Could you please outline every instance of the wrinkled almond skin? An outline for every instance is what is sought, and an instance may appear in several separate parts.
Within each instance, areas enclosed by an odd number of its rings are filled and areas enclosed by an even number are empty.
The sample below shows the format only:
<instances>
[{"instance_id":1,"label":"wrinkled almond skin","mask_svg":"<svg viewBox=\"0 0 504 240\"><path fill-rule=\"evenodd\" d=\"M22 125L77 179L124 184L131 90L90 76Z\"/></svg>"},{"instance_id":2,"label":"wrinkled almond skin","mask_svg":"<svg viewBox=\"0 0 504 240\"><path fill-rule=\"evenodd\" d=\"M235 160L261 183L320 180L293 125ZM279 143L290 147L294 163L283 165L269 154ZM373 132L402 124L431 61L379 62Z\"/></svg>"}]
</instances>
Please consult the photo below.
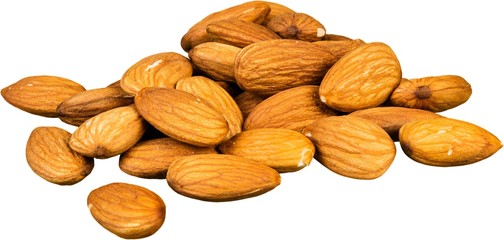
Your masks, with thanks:
<instances>
[{"instance_id":1,"label":"wrinkled almond skin","mask_svg":"<svg viewBox=\"0 0 504 240\"><path fill-rule=\"evenodd\" d=\"M438 118L443 116L429 111L418 109L400 107L388 106L386 107L377 107L355 111L349 114L350 116L354 116L366 119L373 122L377 124L385 130L394 141L398 141L398 137L399 129L405 124L411 122L427 119Z\"/></svg>"},{"instance_id":2,"label":"wrinkled almond skin","mask_svg":"<svg viewBox=\"0 0 504 240\"><path fill-rule=\"evenodd\" d=\"M65 130L57 127L37 127L31 133L26 146L26 158L29 166L37 175L50 182L61 185L72 185L78 183L91 173L94 166L94 158L85 157L72 150L68 144L71 134Z\"/></svg>"},{"instance_id":3,"label":"wrinkled almond skin","mask_svg":"<svg viewBox=\"0 0 504 240\"><path fill-rule=\"evenodd\" d=\"M243 129L268 128L285 128L300 132L303 128L321 118L337 115L335 111L321 102L318 93L319 87L315 85L307 85L284 90L266 99L253 108L244 121Z\"/></svg>"},{"instance_id":4,"label":"wrinkled almond skin","mask_svg":"<svg viewBox=\"0 0 504 240\"><path fill-rule=\"evenodd\" d=\"M360 46L366 43L360 39L356 39L354 40L330 41L325 40L321 41L317 41L313 42L315 44L324 47L330 51L335 57L336 61L343 57L346 53L350 52Z\"/></svg>"},{"instance_id":5,"label":"wrinkled almond skin","mask_svg":"<svg viewBox=\"0 0 504 240\"><path fill-rule=\"evenodd\" d=\"M153 139L139 142L134 146L121 154L119 161L119 166L122 171L130 175L143 178L164 179L166 178L167 171L172 162L181 156L200 154L204 154L217 153L216 149L211 147L199 147L187 144L171 138L165 137L163 138Z\"/></svg>"},{"instance_id":6,"label":"wrinkled almond skin","mask_svg":"<svg viewBox=\"0 0 504 240\"><path fill-rule=\"evenodd\" d=\"M180 80L176 85L176 89L190 93L191 93L206 100L214 109L218 110L228 123L228 133L224 140L228 139L242 131L243 119L242 113L234 100L229 94L228 92L221 87L214 81L208 78L201 76L195 76Z\"/></svg>"},{"instance_id":7,"label":"wrinkled almond skin","mask_svg":"<svg viewBox=\"0 0 504 240\"><path fill-rule=\"evenodd\" d=\"M237 56L235 62L235 78L239 86L246 91L250 91L263 96L269 96L283 90L298 86L314 84L319 84L329 68L333 65L335 60L331 52L324 48L309 42L287 39L278 39L259 42L249 45L241 50Z\"/></svg>"},{"instance_id":8,"label":"wrinkled almond skin","mask_svg":"<svg viewBox=\"0 0 504 240\"><path fill-rule=\"evenodd\" d=\"M295 39L312 42L322 40L326 33L325 27L321 23L311 16L307 14L295 12L296 13L285 13L277 16L271 19L267 25L267 27L280 36L285 39Z\"/></svg>"},{"instance_id":9,"label":"wrinkled almond skin","mask_svg":"<svg viewBox=\"0 0 504 240\"><path fill-rule=\"evenodd\" d=\"M133 103L133 96L127 93L120 88L114 87L109 87L107 88L102 88L87 90L76 94L62 102L56 110L59 116L59 118L65 122L78 126L88 119L98 114L115 108L129 105Z\"/></svg>"},{"instance_id":10,"label":"wrinkled almond skin","mask_svg":"<svg viewBox=\"0 0 504 240\"><path fill-rule=\"evenodd\" d=\"M135 104L138 110L145 120L157 129L168 136L186 143L198 146L214 146L223 141L228 134L229 130L228 123L219 110L212 107L210 103L204 99L187 92L179 90L166 88L145 88L139 92L135 98Z\"/></svg>"},{"instance_id":11,"label":"wrinkled almond skin","mask_svg":"<svg viewBox=\"0 0 504 240\"><path fill-rule=\"evenodd\" d=\"M85 88L79 84L71 80L65 78L54 76L41 75L39 76L32 76L24 78L2 89L1 94L4 99L13 106L29 113L46 117L58 117L56 110L60 103L74 95L85 90Z\"/></svg>"},{"instance_id":12,"label":"wrinkled almond skin","mask_svg":"<svg viewBox=\"0 0 504 240\"><path fill-rule=\"evenodd\" d=\"M395 54L391 48L384 43L376 42L359 45L361 46L346 54L331 67L323 79L320 86L320 96L323 102L329 106L339 111L346 112L350 112L358 110L377 106L385 102L389 97L392 92L400 83L402 74L400 64Z\"/></svg>"},{"instance_id":13,"label":"wrinkled almond skin","mask_svg":"<svg viewBox=\"0 0 504 240\"><path fill-rule=\"evenodd\" d=\"M270 8L270 11L268 15L266 15L266 16L261 24L264 26L268 26L267 25L271 20L272 19L279 15L285 14L288 13L295 13L295 11L284 5L278 3L265 1L260 1L268 4Z\"/></svg>"},{"instance_id":14,"label":"wrinkled almond skin","mask_svg":"<svg viewBox=\"0 0 504 240\"><path fill-rule=\"evenodd\" d=\"M147 125L136 109L134 105L119 107L99 114L87 120L75 130L69 142L70 147L77 152L83 155L100 159L109 158L118 155L127 150L138 142L141 138L146 129Z\"/></svg>"},{"instance_id":15,"label":"wrinkled almond skin","mask_svg":"<svg viewBox=\"0 0 504 240\"><path fill-rule=\"evenodd\" d=\"M499 150L502 146L501 142L498 138L488 131L474 124L459 120L448 118L434 118L413 122L406 124L400 129L399 134L400 143L403 150L407 156L416 161L425 164L435 166L457 166L471 164L480 161L489 157Z\"/></svg>"},{"instance_id":16,"label":"wrinkled almond skin","mask_svg":"<svg viewBox=\"0 0 504 240\"><path fill-rule=\"evenodd\" d=\"M435 112L441 112L458 106L466 102L470 97L472 93L471 85L462 77L454 75L445 75L441 76L436 76L413 79L408 80L404 79L399 86L395 89L390 97L390 101L393 105L398 106L413 108L423 109Z\"/></svg>"},{"instance_id":17,"label":"wrinkled almond skin","mask_svg":"<svg viewBox=\"0 0 504 240\"><path fill-rule=\"evenodd\" d=\"M198 45L191 49L188 53L189 58L196 67L206 75L213 79L217 81L236 82L234 75L234 69L235 59L241 49L241 48L226 44L214 42L207 42Z\"/></svg>"},{"instance_id":18,"label":"wrinkled almond skin","mask_svg":"<svg viewBox=\"0 0 504 240\"><path fill-rule=\"evenodd\" d=\"M212 41L223 43L235 46L241 48L256 42L274 39L280 39L280 37L268 28L256 23L244 21L237 19L232 19L228 20L224 20L218 21L212 23L207 26L207 32Z\"/></svg>"},{"instance_id":19,"label":"wrinkled almond skin","mask_svg":"<svg viewBox=\"0 0 504 240\"><path fill-rule=\"evenodd\" d=\"M125 91L133 95L145 87L164 87L173 88L178 80L192 76L193 70L191 62L185 57L180 54L173 52L163 52L146 57L137 62L128 69L124 74L120 82L121 88Z\"/></svg>"},{"instance_id":20,"label":"wrinkled almond skin","mask_svg":"<svg viewBox=\"0 0 504 240\"><path fill-rule=\"evenodd\" d=\"M273 168L279 172L293 172L302 169L310 164L315 153L315 147L309 139L299 132L287 129L273 128L262 128L258 129L253 129L242 132L229 140L219 145L219 149L221 153L234 155L259 162Z\"/></svg>"},{"instance_id":21,"label":"wrinkled almond skin","mask_svg":"<svg viewBox=\"0 0 504 240\"><path fill-rule=\"evenodd\" d=\"M394 143L387 133L378 125L370 121L361 118L350 116L335 116L321 119L305 128L302 133L310 139L315 144L316 148L315 158L323 165L334 172L347 177L359 179L374 179L383 175L392 163L396 153L396 149Z\"/></svg>"},{"instance_id":22,"label":"wrinkled almond skin","mask_svg":"<svg viewBox=\"0 0 504 240\"><path fill-rule=\"evenodd\" d=\"M217 21L229 19L237 19L250 22L261 23L270 11L270 6L266 3L258 1L250 1L224 9L220 11L210 14L191 27L184 35L181 40L181 47L187 52L196 46L202 43L211 41L211 40L207 33L206 29L209 24Z\"/></svg>"},{"instance_id":23,"label":"wrinkled almond skin","mask_svg":"<svg viewBox=\"0 0 504 240\"><path fill-rule=\"evenodd\" d=\"M261 102L265 99L264 98L256 94L248 92L244 92L236 96L234 99L241 111L244 119L246 119L251 111Z\"/></svg>"},{"instance_id":24,"label":"wrinkled almond skin","mask_svg":"<svg viewBox=\"0 0 504 240\"><path fill-rule=\"evenodd\" d=\"M179 194L196 199L215 202L236 200L258 196L271 190L280 184L281 178L277 171L261 163L243 158L238 156L223 154L201 154L182 157L172 163L167 174L167 181L170 187Z\"/></svg>"},{"instance_id":25,"label":"wrinkled almond skin","mask_svg":"<svg viewBox=\"0 0 504 240\"><path fill-rule=\"evenodd\" d=\"M157 232L164 223L166 212L166 207L164 202L157 194L146 188L132 184L116 182L108 184L95 189L90 192L87 199L87 205L92 216L100 225L112 233L122 238L129 239L133 239L144 238L152 235Z\"/></svg>"}]
</instances>

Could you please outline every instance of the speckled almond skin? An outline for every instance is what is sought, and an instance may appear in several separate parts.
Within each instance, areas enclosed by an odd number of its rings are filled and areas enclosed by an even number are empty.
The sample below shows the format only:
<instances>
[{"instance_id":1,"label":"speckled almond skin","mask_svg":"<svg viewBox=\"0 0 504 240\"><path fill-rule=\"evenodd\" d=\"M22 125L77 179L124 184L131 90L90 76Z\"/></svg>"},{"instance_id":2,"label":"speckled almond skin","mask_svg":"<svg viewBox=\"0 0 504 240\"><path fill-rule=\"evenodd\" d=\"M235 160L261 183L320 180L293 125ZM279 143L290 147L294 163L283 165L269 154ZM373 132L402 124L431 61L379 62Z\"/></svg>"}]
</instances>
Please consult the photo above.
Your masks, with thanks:
<instances>
[{"instance_id":1,"label":"speckled almond skin","mask_svg":"<svg viewBox=\"0 0 504 240\"><path fill-rule=\"evenodd\" d=\"M435 118L412 122L404 125L399 132L399 138L401 146L407 156L416 161L425 164L435 166L455 166L471 164L480 161L489 157L502 148L502 142L494 135L485 129L474 124L459 120L450 118Z\"/></svg>"}]
</instances>

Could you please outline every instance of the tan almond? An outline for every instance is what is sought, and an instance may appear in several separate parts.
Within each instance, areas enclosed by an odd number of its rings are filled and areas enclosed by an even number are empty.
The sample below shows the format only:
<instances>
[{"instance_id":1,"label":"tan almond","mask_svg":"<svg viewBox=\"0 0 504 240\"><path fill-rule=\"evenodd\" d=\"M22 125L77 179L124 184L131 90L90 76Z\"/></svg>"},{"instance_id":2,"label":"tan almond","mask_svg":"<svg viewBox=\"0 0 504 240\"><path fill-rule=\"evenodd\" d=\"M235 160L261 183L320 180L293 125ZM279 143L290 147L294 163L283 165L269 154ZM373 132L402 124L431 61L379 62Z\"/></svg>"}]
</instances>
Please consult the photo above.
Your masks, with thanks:
<instances>
[{"instance_id":1,"label":"tan almond","mask_svg":"<svg viewBox=\"0 0 504 240\"><path fill-rule=\"evenodd\" d=\"M188 55L192 63L201 71L206 75L215 80L219 81L236 82L234 75L234 69L235 59L241 49L241 48L226 44L214 42L207 42L198 45L191 49L188 53Z\"/></svg>"},{"instance_id":2,"label":"tan almond","mask_svg":"<svg viewBox=\"0 0 504 240\"><path fill-rule=\"evenodd\" d=\"M294 12L284 13L285 14L278 15L273 18L268 22L267 27L280 36L285 39L295 39L312 42L322 40L326 33L325 27L315 18L305 13Z\"/></svg>"},{"instance_id":3,"label":"tan almond","mask_svg":"<svg viewBox=\"0 0 504 240\"><path fill-rule=\"evenodd\" d=\"M239 86L246 91L250 91L263 96L269 96L283 90L299 86L313 84L319 84L329 68L334 64L335 59L331 52L324 48L309 42L287 39L279 39L277 40L268 40L251 44L241 50L237 56L235 62L235 78Z\"/></svg>"},{"instance_id":4,"label":"tan almond","mask_svg":"<svg viewBox=\"0 0 504 240\"><path fill-rule=\"evenodd\" d=\"M253 108L245 120L243 128L247 130L258 128L284 128L294 130L299 132L308 125L321 118L337 115L335 111L322 103L318 94L319 87L315 85L307 85L284 90L266 99Z\"/></svg>"},{"instance_id":5,"label":"tan almond","mask_svg":"<svg viewBox=\"0 0 504 240\"><path fill-rule=\"evenodd\" d=\"M112 157L118 155L127 150L138 142L141 138L146 129L146 123L137 111L134 105L119 107L99 114L87 120L75 130L69 142L70 147L77 152L83 155L100 159Z\"/></svg>"},{"instance_id":6,"label":"tan almond","mask_svg":"<svg viewBox=\"0 0 504 240\"><path fill-rule=\"evenodd\" d=\"M181 40L181 45L183 50L187 52L194 47L202 43L211 41L207 33L206 29L209 24L217 21L229 19L237 19L245 21L258 23L262 23L264 19L270 11L269 5L265 3L257 1L250 1L221 10L210 14L192 26L184 35Z\"/></svg>"},{"instance_id":7,"label":"tan almond","mask_svg":"<svg viewBox=\"0 0 504 240\"><path fill-rule=\"evenodd\" d=\"M295 13L295 11L284 5L278 3L265 1L260 1L268 4L270 8L270 11L268 15L266 15L266 16L261 24L265 26L274 18L279 15L287 13Z\"/></svg>"},{"instance_id":8,"label":"tan almond","mask_svg":"<svg viewBox=\"0 0 504 240\"><path fill-rule=\"evenodd\" d=\"M261 102L265 99L264 98L256 94L248 92L244 92L236 96L234 99L241 111L244 119L246 119L251 111Z\"/></svg>"},{"instance_id":9,"label":"tan almond","mask_svg":"<svg viewBox=\"0 0 504 240\"><path fill-rule=\"evenodd\" d=\"M394 52L388 45L378 42L361 44L360 46L345 55L331 67L320 84L320 96L323 102L329 106L339 111L346 112L350 112L362 109L378 106L388 100L389 96L399 84L401 80L402 73L400 64Z\"/></svg>"},{"instance_id":10,"label":"tan almond","mask_svg":"<svg viewBox=\"0 0 504 240\"><path fill-rule=\"evenodd\" d=\"M223 43L235 46L241 48L256 42L274 39L281 39L278 35L268 28L259 24L251 22L244 21L237 19L232 19L228 20L224 20L218 21L212 23L207 26L207 32L209 36L212 41Z\"/></svg>"},{"instance_id":11,"label":"tan almond","mask_svg":"<svg viewBox=\"0 0 504 240\"><path fill-rule=\"evenodd\" d=\"M366 119L373 122L377 124L381 127L390 135L393 140L398 141L398 136L399 130L403 125L407 123L427 119L443 117L440 115L426 110L389 106L386 107L377 107L355 111L349 114L349 115L358 117Z\"/></svg>"},{"instance_id":12,"label":"tan almond","mask_svg":"<svg viewBox=\"0 0 504 240\"><path fill-rule=\"evenodd\" d=\"M302 133L313 141L316 147L316 151L315 158L323 165L334 172L347 177L361 179L374 179L383 175L392 163L396 153L396 149L394 143L387 133L378 125L370 121L358 117L348 116L335 116L321 119L305 128Z\"/></svg>"},{"instance_id":13,"label":"tan almond","mask_svg":"<svg viewBox=\"0 0 504 240\"><path fill-rule=\"evenodd\" d=\"M325 41L318 41L312 42L315 44L324 47L330 51L335 57L336 61L343 57L346 53L350 52L363 44L365 44L365 42L359 39L358 39L353 40L331 41L323 40Z\"/></svg>"},{"instance_id":14,"label":"tan almond","mask_svg":"<svg viewBox=\"0 0 504 240\"><path fill-rule=\"evenodd\" d=\"M173 52L163 52L146 57L137 62L126 71L122 77L120 84L123 90L133 95L145 87L164 87L173 88L178 80L192 76L193 70L191 62L185 57L180 54Z\"/></svg>"},{"instance_id":15,"label":"tan almond","mask_svg":"<svg viewBox=\"0 0 504 240\"><path fill-rule=\"evenodd\" d=\"M470 97L472 93L471 85L462 77L455 75L444 75L440 76L435 76L413 79L408 80L404 79L399 86L395 89L390 97L390 101L393 105L398 106L413 108L423 109L436 112L444 111L458 106L466 102Z\"/></svg>"},{"instance_id":16,"label":"tan almond","mask_svg":"<svg viewBox=\"0 0 504 240\"><path fill-rule=\"evenodd\" d=\"M29 166L37 175L49 182L61 185L72 185L78 183L91 173L94 166L94 158L85 157L72 150L68 145L71 135L68 131L57 127L36 127L31 133L26 146L26 158Z\"/></svg>"},{"instance_id":17,"label":"tan almond","mask_svg":"<svg viewBox=\"0 0 504 240\"><path fill-rule=\"evenodd\" d=\"M313 144L309 139L299 132L287 129L273 128L262 128L258 129L253 129L242 132L238 134L229 140L219 145L219 149L221 153L234 155L259 162L273 168L279 172L292 172L302 169L310 164L315 153L315 148Z\"/></svg>"},{"instance_id":18,"label":"tan almond","mask_svg":"<svg viewBox=\"0 0 504 240\"><path fill-rule=\"evenodd\" d=\"M133 96L127 93L120 88L116 87L109 87L105 88L102 88L87 90L76 94L59 104L56 110L61 120L67 123L78 126L88 119L98 114L115 108L129 105L133 103Z\"/></svg>"},{"instance_id":19,"label":"tan almond","mask_svg":"<svg viewBox=\"0 0 504 240\"><path fill-rule=\"evenodd\" d=\"M144 178L165 179L166 177L167 171L172 162L182 156L198 154L204 154L217 153L214 147L199 147L187 144L171 138L165 137L163 138L154 139L138 142L137 144L120 155L119 166L122 171L130 175Z\"/></svg>"},{"instance_id":20,"label":"tan almond","mask_svg":"<svg viewBox=\"0 0 504 240\"><path fill-rule=\"evenodd\" d=\"M183 142L198 146L214 146L222 142L228 134L229 130L228 123L219 110L215 109L207 100L184 91L166 88L145 88L139 92L135 98L135 105L142 116L157 129L168 136Z\"/></svg>"},{"instance_id":21,"label":"tan almond","mask_svg":"<svg viewBox=\"0 0 504 240\"><path fill-rule=\"evenodd\" d=\"M487 158L497 152L502 146L502 142L494 135L487 130L481 127L471 123L451 118L434 118L413 122L406 124L400 129L399 136L401 147L408 157L418 162L429 165L446 167L464 165L475 163Z\"/></svg>"},{"instance_id":22,"label":"tan almond","mask_svg":"<svg viewBox=\"0 0 504 240\"><path fill-rule=\"evenodd\" d=\"M132 184L118 182L114 182L97 188L90 192L87 199L87 205L92 216L102 227L121 238L132 239L144 238L152 235L158 231L164 223L166 212L166 207L164 201L155 193L147 188Z\"/></svg>"},{"instance_id":23,"label":"tan almond","mask_svg":"<svg viewBox=\"0 0 504 240\"><path fill-rule=\"evenodd\" d=\"M71 80L65 78L54 76L41 75L39 76L32 76L24 78L2 89L1 94L4 99L13 106L29 113L47 117L58 117L56 110L60 103L74 95L85 90L85 88L79 84Z\"/></svg>"},{"instance_id":24,"label":"tan almond","mask_svg":"<svg viewBox=\"0 0 504 240\"><path fill-rule=\"evenodd\" d=\"M203 154L182 157L172 163L167 174L167 181L170 187L179 194L189 197L206 201L229 201L253 197L267 192L273 189L280 184L281 178L277 171L261 163L243 158L238 156L222 154Z\"/></svg>"}]
</instances>

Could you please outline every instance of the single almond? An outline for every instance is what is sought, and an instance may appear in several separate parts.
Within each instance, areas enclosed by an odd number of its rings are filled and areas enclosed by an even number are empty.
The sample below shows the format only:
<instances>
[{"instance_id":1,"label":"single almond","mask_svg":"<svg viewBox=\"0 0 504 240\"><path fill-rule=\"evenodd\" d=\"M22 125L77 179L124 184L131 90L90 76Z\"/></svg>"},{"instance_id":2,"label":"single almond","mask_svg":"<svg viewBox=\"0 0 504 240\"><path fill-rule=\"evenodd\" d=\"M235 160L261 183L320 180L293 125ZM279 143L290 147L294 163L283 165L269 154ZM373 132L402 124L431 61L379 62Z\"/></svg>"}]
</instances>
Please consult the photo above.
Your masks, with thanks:
<instances>
[{"instance_id":1,"label":"single almond","mask_svg":"<svg viewBox=\"0 0 504 240\"><path fill-rule=\"evenodd\" d=\"M234 75L234 70L235 58L238 54L241 48L226 44L214 42L207 42L198 45L193 48L189 51L188 55L192 63L201 71L206 75L213 79L217 81L236 82Z\"/></svg>"},{"instance_id":2,"label":"single almond","mask_svg":"<svg viewBox=\"0 0 504 240\"><path fill-rule=\"evenodd\" d=\"M201 154L182 157L172 163L167 174L167 181L170 187L179 194L193 198L206 201L229 201L253 197L268 192L280 184L281 178L277 171L261 163L243 158L238 156L222 154Z\"/></svg>"},{"instance_id":3,"label":"single almond","mask_svg":"<svg viewBox=\"0 0 504 240\"><path fill-rule=\"evenodd\" d=\"M295 13L295 11L284 5L278 3L265 1L260 1L268 4L270 8L270 11L268 15L266 15L266 16L261 24L265 26L274 18L279 15L287 13Z\"/></svg>"},{"instance_id":4,"label":"single almond","mask_svg":"<svg viewBox=\"0 0 504 240\"><path fill-rule=\"evenodd\" d=\"M259 24L251 22L244 21L237 19L232 19L228 20L224 20L218 21L212 23L207 26L207 32L212 41L223 43L231 45L242 48L253 43L267 40L276 39L280 39L280 37L268 28Z\"/></svg>"},{"instance_id":5,"label":"single almond","mask_svg":"<svg viewBox=\"0 0 504 240\"><path fill-rule=\"evenodd\" d=\"M359 39L354 39L356 40L351 40L331 41L325 40L321 41L317 41L313 42L315 44L324 47L330 51L334 56L337 62L337 60L338 60L346 54L352 51L363 44L365 44L365 42Z\"/></svg>"},{"instance_id":6,"label":"single almond","mask_svg":"<svg viewBox=\"0 0 504 240\"><path fill-rule=\"evenodd\" d=\"M321 40L325 36L326 32L325 27L317 20L313 17L305 13L293 12L288 12L274 17L268 22L267 27L280 36L285 39L295 39L312 42Z\"/></svg>"},{"instance_id":7,"label":"single almond","mask_svg":"<svg viewBox=\"0 0 504 240\"><path fill-rule=\"evenodd\" d=\"M91 173L94 166L94 162L93 158L86 157L72 150L68 145L71 135L68 131L57 127L37 127L31 133L26 146L26 158L29 166L37 175L50 182L61 185L72 185L78 183Z\"/></svg>"}]
</instances>

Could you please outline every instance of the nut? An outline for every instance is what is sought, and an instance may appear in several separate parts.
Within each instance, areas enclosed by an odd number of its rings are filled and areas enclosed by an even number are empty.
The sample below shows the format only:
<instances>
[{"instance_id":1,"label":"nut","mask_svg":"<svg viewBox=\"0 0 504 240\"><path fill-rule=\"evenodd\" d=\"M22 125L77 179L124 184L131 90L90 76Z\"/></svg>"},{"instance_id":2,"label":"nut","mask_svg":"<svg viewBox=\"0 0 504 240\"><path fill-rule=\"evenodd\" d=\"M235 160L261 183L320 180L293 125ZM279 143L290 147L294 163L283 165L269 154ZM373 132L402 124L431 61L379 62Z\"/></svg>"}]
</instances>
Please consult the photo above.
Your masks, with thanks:
<instances>
[{"instance_id":1,"label":"nut","mask_svg":"<svg viewBox=\"0 0 504 240\"><path fill-rule=\"evenodd\" d=\"M322 40L326 33L325 27L321 23L311 16L304 13L291 12L278 15L273 18L268 22L267 27L280 36L285 39L296 39L310 42L315 41Z\"/></svg>"},{"instance_id":2,"label":"nut","mask_svg":"<svg viewBox=\"0 0 504 240\"><path fill-rule=\"evenodd\" d=\"M276 39L280 39L280 37L268 28L256 23L244 21L237 19L232 19L228 20L224 20L218 21L212 23L207 26L207 32L210 38L214 41L231 45L242 48L253 43L262 41L267 40Z\"/></svg>"},{"instance_id":3,"label":"nut","mask_svg":"<svg viewBox=\"0 0 504 240\"><path fill-rule=\"evenodd\" d=\"M234 75L234 69L235 59L237 55L241 48L226 44L214 42L208 42L197 45L189 51L188 55L191 61L198 69L211 78L217 81L236 82Z\"/></svg>"}]
</instances>

